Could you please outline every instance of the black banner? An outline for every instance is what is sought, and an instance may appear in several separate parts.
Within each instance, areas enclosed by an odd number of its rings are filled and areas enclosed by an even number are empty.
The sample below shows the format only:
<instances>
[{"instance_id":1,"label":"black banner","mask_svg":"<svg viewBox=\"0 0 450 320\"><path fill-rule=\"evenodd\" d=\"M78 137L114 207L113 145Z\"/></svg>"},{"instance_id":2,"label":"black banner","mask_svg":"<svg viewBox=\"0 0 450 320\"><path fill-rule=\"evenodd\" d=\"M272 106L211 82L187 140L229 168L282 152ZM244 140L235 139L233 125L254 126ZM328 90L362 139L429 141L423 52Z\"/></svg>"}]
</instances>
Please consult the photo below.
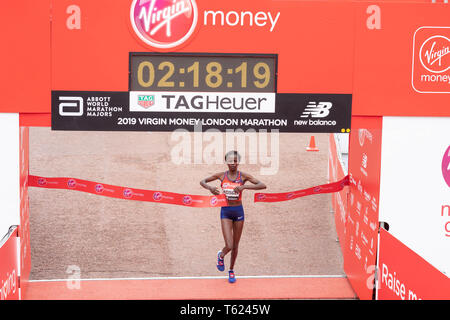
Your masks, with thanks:
<instances>
[{"instance_id":1,"label":"black banner","mask_svg":"<svg viewBox=\"0 0 450 320\"><path fill-rule=\"evenodd\" d=\"M326 94L260 93L256 96L249 93L215 93L207 92L197 93L187 92L163 93L94 91L52 91L52 130L113 131L171 131L182 128L189 131L215 129L222 131L241 129L274 130L281 132L321 132L326 133L349 132L350 128L352 94Z\"/></svg>"}]
</instances>

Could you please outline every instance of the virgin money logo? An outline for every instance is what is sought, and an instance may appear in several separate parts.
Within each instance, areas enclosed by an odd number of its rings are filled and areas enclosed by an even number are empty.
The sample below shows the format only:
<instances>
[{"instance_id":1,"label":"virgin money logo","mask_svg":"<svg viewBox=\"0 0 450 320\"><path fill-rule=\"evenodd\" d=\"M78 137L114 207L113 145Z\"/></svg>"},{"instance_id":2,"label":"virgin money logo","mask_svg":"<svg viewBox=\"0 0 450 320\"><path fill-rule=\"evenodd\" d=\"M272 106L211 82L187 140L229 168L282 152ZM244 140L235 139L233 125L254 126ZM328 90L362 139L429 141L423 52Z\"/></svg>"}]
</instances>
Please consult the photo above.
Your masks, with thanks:
<instances>
[{"instance_id":1,"label":"virgin money logo","mask_svg":"<svg viewBox=\"0 0 450 320\"><path fill-rule=\"evenodd\" d=\"M68 187L71 188L75 188L76 186L76 181L73 179L69 179L67 183Z\"/></svg>"},{"instance_id":2,"label":"virgin money logo","mask_svg":"<svg viewBox=\"0 0 450 320\"><path fill-rule=\"evenodd\" d=\"M427 70L433 73L441 73L446 71L450 69L450 39L444 36L438 35L429 38L423 43L420 49L419 55L422 66Z\"/></svg>"},{"instance_id":3,"label":"virgin money logo","mask_svg":"<svg viewBox=\"0 0 450 320\"><path fill-rule=\"evenodd\" d=\"M192 198L189 196L184 196L182 201L184 201L182 202L186 205L190 205L192 202Z\"/></svg>"},{"instance_id":4,"label":"virgin money logo","mask_svg":"<svg viewBox=\"0 0 450 320\"><path fill-rule=\"evenodd\" d=\"M123 194L125 198L131 198L133 194L132 190L130 189L124 189Z\"/></svg>"},{"instance_id":5,"label":"virgin money logo","mask_svg":"<svg viewBox=\"0 0 450 320\"><path fill-rule=\"evenodd\" d=\"M102 184L96 184L95 189L96 192L98 193L102 193L104 190L104 188Z\"/></svg>"},{"instance_id":6,"label":"virgin money logo","mask_svg":"<svg viewBox=\"0 0 450 320\"><path fill-rule=\"evenodd\" d=\"M39 178L37 182L39 184L37 185L43 186L47 184L47 182L45 178Z\"/></svg>"},{"instance_id":7,"label":"virgin money logo","mask_svg":"<svg viewBox=\"0 0 450 320\"><path fill-rule=\"evenodd\" d=\"M423 93L450 93L450 27L420 27L415 31L413 39L412 87L416 92Z\"/></svg>"},{"instance_id":8,"label":"virgin money logo","mask_svg":"<svg viewBox=\"0 0 450 320\"><path fill-rule=\"evenodd\" d=\"M163 49L172 48L180 45L186 41L193 33L197 23L198 15L197 6L194 0L134 0L131 6L130 13L130 18L132 26L135 32L140 39L150 46Z\"/></svg>"},{"instance_id":9,"label":"virgin money logo","mask_svg":"<svg viewBox=\"0 0 450 320\"><path fill-rule=\"evenodd\" d=\"M217 205L218 201L217 197L212 197L210 201L210 204L213 206Z\"/></svg>"},{"instance_id":10,"label":"virgin money logo","mask_svg":"<svg viewBox=\"0 0 450 320\"><path fill-rule=\"evenodd\" d=\"M156 201L160 201L162 198L162 193L160 192L155 192L153 195L153 199Z\"/></svg>"},{"instance_id":11,"label":"virgin money logo","mask_svg":"<svg viewBox=\"0 0 450 320\"><path fill-rule=\"evenodd\" d=\"M261 201L266 199L266 196L263 194L258 194L256 198L258 199L256 200L261 200Z\"/></svg>"},{"instance_id":12,"label":"virgin money logo","mask_svg":"<svg viewBox=\"0 0 450 320\"><path fill-rule=\"evenodd\" d=\"M444 155L442 162L442 171L443 177L448 186L450 187L450 145L445 152Z\"/></svg>"}]
</instances>

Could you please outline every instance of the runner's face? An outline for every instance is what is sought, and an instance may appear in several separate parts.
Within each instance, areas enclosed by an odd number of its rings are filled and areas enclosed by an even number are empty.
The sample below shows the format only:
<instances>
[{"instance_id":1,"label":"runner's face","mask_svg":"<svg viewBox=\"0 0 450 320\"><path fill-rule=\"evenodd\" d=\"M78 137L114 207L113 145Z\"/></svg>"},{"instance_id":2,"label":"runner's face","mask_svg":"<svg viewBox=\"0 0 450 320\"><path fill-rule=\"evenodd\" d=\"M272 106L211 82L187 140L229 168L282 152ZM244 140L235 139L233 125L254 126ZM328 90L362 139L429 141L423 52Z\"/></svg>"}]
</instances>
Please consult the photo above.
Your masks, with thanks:
<instances>
[{"instance_id":1,"label":"runner's face","mask_svg":"<svg viewBox=\"0 0 450 320\"><path fill-rule=\"evenodd\" d=\"M231 155L227 157L226 162L229 169L229 171L236 171L239 163L237 157L233 155Z\"/></svg>"}]
</instances>

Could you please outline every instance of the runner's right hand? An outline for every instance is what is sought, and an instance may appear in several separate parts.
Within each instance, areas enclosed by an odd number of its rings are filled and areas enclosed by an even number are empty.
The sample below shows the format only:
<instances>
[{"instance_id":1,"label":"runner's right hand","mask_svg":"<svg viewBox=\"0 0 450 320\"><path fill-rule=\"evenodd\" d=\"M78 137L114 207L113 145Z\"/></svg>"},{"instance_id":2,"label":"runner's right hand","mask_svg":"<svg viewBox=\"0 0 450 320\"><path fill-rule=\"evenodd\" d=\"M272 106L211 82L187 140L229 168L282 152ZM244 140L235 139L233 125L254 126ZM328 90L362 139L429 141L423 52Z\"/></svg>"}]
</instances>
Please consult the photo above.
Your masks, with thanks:
<instances>
[{"instance_id":1,"label":"runner's right hand","mask_svg":"<svg viewBox=\"0 0 450 320\"><path fill-rule=\"evenodd\" d=\"M219 189L216 187L210 187L209 189L211 193L215 195L219 195L220 193Z\"/></svg>"}]
</instances>

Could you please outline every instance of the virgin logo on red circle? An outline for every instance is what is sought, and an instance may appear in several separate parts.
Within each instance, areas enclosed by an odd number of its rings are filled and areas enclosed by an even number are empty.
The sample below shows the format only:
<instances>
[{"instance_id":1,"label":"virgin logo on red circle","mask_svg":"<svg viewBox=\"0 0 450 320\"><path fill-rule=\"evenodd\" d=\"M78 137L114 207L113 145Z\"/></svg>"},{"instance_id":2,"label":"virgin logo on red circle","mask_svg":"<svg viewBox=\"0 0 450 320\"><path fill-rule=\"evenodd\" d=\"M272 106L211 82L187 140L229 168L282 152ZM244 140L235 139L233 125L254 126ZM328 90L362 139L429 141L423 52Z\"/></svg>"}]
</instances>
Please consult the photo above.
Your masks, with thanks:
<instances>
[{"instance_id":1,"label":"virgin logo on red circle","mask_svg":"<svg viewBox=\"0 0 450 320\"><path fill-rule=\"evenodd\" d=\"M266 198L267 197L263 194L258 194L257 196L257 200L265 200Z\"/></svg>"},{"instance_id":2,"label":"virgin logo on red circle","mask_svg":"<svg viewBox=\"0 0 450 320\"><path fill-rule=\"evenodd\" d=\"M443 177L448 186L450 187L450 146L449 146L446 151L443 158L442 163L442 171Z\"/></svg>"},{"instance_id":3,"label":"virgin logo on red circle","mask_svg":"<svg viewBox=\"0 0 450 320\"><path fill-rule=\"evenodd\" d=\"M133 193L131 189L124 189L123 194L125 198L130 198L133 194Z\"/></svg>"},{"instance_id":4,"label":"virgin logo on red circle","mask_svg":"<svg viewBox=\"0 0 450 320\"><path fill-rule=\"evenodd\" d=\"M134 0L131 6L130 13L131 23L135 32L140 39L150 46L163 49L176 47L186 41L192 34L196 26L198 17L197 6L195 0Z\"/></svg>"},{"instance_id":5,"label":"virgin logo on red circle","mask_svg":"<svg viewBox=\"0 0 450 320\"><path fill-rule=\"evenodd\" d=\"M183 203L187 205L190 205L192 202L192 198L189 196L184 196L183 199Z\"/></svg>"},{"instance_id":6,"label":"virgin logo on red circle","mask_svg":"<svg viewBox=\"0 0 450 320\"><path fill-rule=\"evenodd\" d=\"M162 198L162 193L160 192L154 192L153 197L154 200L156 201L160 201Z\"/></svg>"},{"instance_id":7,"label":"virgin logo on red circle","mask_svg":"<svg viewBox=\"0 0 450 320\"><path fill-rule=\"evenodd\" d=\"M210 201L210 204L213 206L217 205L218 201L219 200L215 197L212 197Z\"/></svg>"},{"instance_id":8,"label":"virgin logo on red circle","mask_svg":"<svg viewBox=\"0 0 450 320\"><path fill-rule=\"evenodd\" d=\"M39 186L40 185L43 186L47 184L47 182L45 178L39 178L37 182Z\"/></svg>"},{"instance_id":9,"label":"virgin logo on red circle","mask_svg":"<svg viewBox=\"0 0 450 320\"><path fill-rule=\"evenodd\" d=\"M421 46L419 54L420 61L423 67L430 72L435 73L441 73L446 71L450 69L450 39L444 36L440 35L437 35L427 38Z\"/></svg>"},{"instance_id":10,"label":"virgin logo on red circle","mask_svg":"<svg viewBox=\"0 0 450 320\"><path fill-rule=\"evenodd\" d=\"M97 193L102 193L104 190L104 188L102 184L96 184L95 189Z\"/></svg>"},{"instance_id":11,"label":"virgin logo on red circle","mask_svg":"<svg viewBox=\"0 0 450 320\"><path fill-rule=\"evenodd\" d=\"M69 179L67 183L68 187L71 188L75 188L76 186L76 181L73 179Z\"/></svg>"}]
</instances>

